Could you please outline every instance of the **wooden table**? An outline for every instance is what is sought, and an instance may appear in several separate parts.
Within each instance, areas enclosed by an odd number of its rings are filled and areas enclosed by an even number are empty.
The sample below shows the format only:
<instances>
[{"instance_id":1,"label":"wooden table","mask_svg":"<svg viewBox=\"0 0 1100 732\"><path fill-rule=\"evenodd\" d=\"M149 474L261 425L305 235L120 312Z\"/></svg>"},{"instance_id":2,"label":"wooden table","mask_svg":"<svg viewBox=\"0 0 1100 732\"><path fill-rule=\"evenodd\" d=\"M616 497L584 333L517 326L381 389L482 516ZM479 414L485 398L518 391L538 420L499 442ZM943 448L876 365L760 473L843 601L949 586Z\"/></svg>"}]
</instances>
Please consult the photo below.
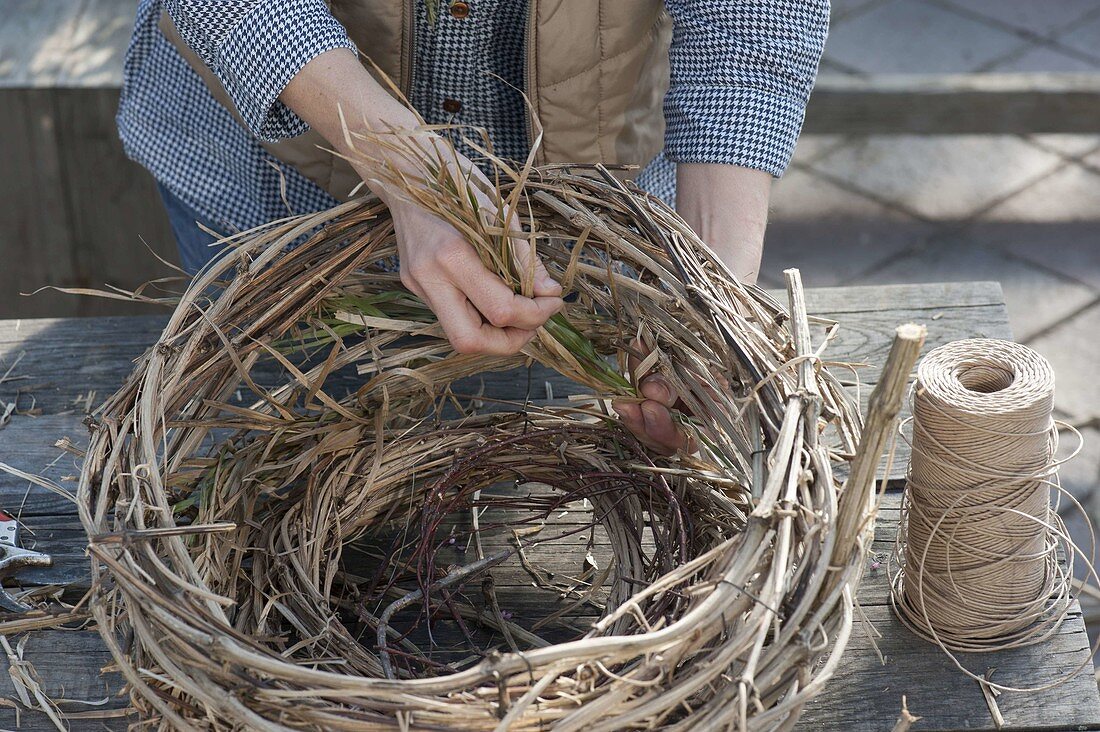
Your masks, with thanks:
<instances>
[{"instance_id":1,"label":"wooden table","mask_svg":"<svg viewBox=\"0 0 1100 732\"><path fill-rule=\"evenodd\" d=\"M0 321L0 377L16 363L0 387L0 401L7 403L18 396L18 411L33 409L39 416L15 416L0 431L0 461L62 481L80 470L75 459L52 446L62 436L81 444L87 432L80 422L88 405L96 405L119 385L137 356L157 339L164 317L144 317ZM992 717L978 685L962 675L939 649L909 633L890 613L885 569L868 570L857 595L864 614L879 634L877 645L886 662L880 662L867 627L858 623L837 673L820 697L807 706L797 730L889 730L894 726L905 694L910 711L924 718L913 729L993 729ZM809 290L809 311L842 322L841 334L828 352L832 359L868 363L862 373L864 401L875 381L894 327L909 320L928 325L928 348L966 336L1011 337L1000 286L993 282ZM64 584L67 598L76 599L88 582L84 535L71 504L63 498L0 473L0 507L22 516L26 543L54 555L54 567L21 575L22 584ZM99 701L118 688L118 678L98 673L111 659L95 631L43 631L31 634L24 650L52 697ZM1090 665L1087 671L1054 690L1033 694L1004 694L996 702L1010 729L1100 729L1100 698ZM1087 658L1089 643L1078 606L1055 636L1042 646L962 659L974 671L996 668L995 682L1016 685L1038 685L1063 675ZM900 482L907 456L902 449L890 475L894 489L886 495L877 525L876 551L884 559L893 544L899 516ZM550 376L521 374L486 385L494 395L521 399L530 383L541 386ZM54 729L41 712L22 712L22 729ZM15 728L15 710L0 706L0 728ZM102 729L103 721L77 720L71 729ZM15 698L7 675L0 673L0 695ZM125 718L108 720L107 728L124 729ZM123 707L126 702L111 697L106 706ZM96 707L64 706L69 711L85 711ZM559 398L567 388L559 382L554 389ZM529 581L514 582L518 592Z\"/></svg>"}]
</instances>

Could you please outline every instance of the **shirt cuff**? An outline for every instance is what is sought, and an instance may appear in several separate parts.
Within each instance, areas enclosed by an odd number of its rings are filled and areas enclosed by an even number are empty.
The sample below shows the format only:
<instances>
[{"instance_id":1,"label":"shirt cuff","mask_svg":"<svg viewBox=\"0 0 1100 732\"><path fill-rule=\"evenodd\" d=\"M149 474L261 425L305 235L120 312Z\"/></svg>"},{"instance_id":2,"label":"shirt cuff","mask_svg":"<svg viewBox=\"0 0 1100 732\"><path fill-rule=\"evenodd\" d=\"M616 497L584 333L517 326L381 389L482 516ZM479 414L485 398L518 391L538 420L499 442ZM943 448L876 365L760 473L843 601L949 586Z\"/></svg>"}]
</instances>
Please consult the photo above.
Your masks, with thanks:
<instances>
[{"instance_id":1,"label":"shirt cuff","mask_svg":"<svg viewBox=\"0 0 1100 732\"><path fill-rule=\"evenodd\" d=\"M284 88L306 63L324 52L338 48L356 49L345 29L331 14L324 0L283 0L279 2L260 2L235 27L220 50L215 67L237 110L249 130L261 140L271 142L299 135L308 130L308 125L278 99Z\"/></svg>"},{"instance_id":2,"label":"shirt cuff","mask_svg":"<svg viewBox=\"0 0 1100 732\"><path fill-rule=\"evenodd\" d=\"M666 155L676 163L727 164L762 170L776 177L781 176L789 164L803 122L805 101L753 88L721 86L685 86L672 88L665 97L664 108L666 127Z\"/></svg>"}]
</instances>

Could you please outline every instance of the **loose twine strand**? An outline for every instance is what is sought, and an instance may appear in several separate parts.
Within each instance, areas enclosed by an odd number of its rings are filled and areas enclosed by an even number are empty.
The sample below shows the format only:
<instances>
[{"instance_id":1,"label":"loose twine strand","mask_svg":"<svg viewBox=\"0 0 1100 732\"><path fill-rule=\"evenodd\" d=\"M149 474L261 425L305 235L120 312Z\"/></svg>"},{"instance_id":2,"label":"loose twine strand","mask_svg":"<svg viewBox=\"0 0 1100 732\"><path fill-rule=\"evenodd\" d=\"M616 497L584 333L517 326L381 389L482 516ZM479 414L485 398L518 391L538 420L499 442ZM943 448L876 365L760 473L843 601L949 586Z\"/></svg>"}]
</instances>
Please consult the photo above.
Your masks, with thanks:
<instances>
[{"instance_id":1,"label":"loose twine strand","mask_svg":"<svg viewBox=\"0 0 1100 732\"><path fill-rule=\"evenodd\" d=\"M1081 450L1078 431L1053 419L1054 373L1049 363L1039 354L1019 344L991 339L966 339L934 349L920 364L911 394L912 418L911 459L897 540L893 556L891 602L899 619L914 632L934 642L970 677L995 689L1010 691L1039 691L1063 683L1090 664L1096 649L1072 673L1042 686L1023 688L998 685L965 669L954 652L989 652L1036 644L1056 634L1073 601L1070 572L1076 555L1082 555L1090 580L1097 577L1090 560L1071 540L1056 507L1064 495L1084 514L1082 507L1058 484L1057 469ZM1059 427L1069 429L1078 439L1078 446L1067 458L1057 459ZM1065 564L1059 563L1059 549L1065 553Z\"/></svg>"}]
</instances>

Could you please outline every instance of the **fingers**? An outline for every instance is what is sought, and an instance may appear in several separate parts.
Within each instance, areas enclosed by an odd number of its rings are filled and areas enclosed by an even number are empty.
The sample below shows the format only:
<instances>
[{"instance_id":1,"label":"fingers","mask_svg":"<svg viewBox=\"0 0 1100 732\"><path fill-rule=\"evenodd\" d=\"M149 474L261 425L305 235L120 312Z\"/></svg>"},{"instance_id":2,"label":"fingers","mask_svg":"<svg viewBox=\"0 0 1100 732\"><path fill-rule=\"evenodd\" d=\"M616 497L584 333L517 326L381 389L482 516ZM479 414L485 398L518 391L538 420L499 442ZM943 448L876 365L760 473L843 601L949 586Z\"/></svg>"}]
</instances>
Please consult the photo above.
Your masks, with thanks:
<instances>
[{"instance_id":1,"label":"fingers","mask_svg":"<svg viewBox=\"0 0 1100 732\"><path fill-rule=\"evenodd\" d=\"M640 403L612 401L612 405L624 426L645 446L663 455L670 454L671 450L666 446L660 445L647 436L645 418Z\"/></svg>"},{"instance_id":2,"label":"fingers","mask_svg":"<svg viewBox=\"0 0 1100 732\"><path fill-rule=\"evenodd\" d=\"M395 213L401 268L401 278L406 287L426 300L436 313L449 337L456 328L462 333L462 349L478 350L477 341L471 336L473 316L468 317L467 309L471 302L480 327L482 319L498 331L509 329L527 331L524 337L529 340L533 332L564 306L559 287L542 271L544 278L536 291L541 293L532 298L517 294L500 278L485 268L473 247L446 223L416 208L399 208ZM488 352L499 353L502 346L498 333L485 329L492 341ZM446 317L439 312L436 301L447 301L449 312ZM522 346L518 336L510 334L505 341L518 345L513 352ZM461 302L455 297L454 291L464 296Z\"/></svg>"},{"instance_id":3,"label":"fingers","mask_svg":"<svg viewBox=\"0 0 1100 732\"><path fill-rule=\"evenodd\" d=\"M562 295L561 285L550 275L541 259L535 254L531 245L522 235L518 220L512 209L506 207L500 217L519 235L512 239L512 250L518 272L525 279L530 276L533 283L533 294L537 296L558 297ZM479 190L474 193L484 211L497 212L496 202L488 197L484 192ZM488 180L480 170L475 167L476 174L487 186L492 187Z\"/></svg>"},{"instance_id":4,"label":"fingers","mask_svg":"<svg viewBox=\"0 0 1100 732\"><path fill-rule=\"evenodd\" d=\"M490 324L498 328L516 328L533 331L542 325L565 304L559 296L539 296L528 298L514 292L497 276L487 270L471 247L462 241L462 247L457 249L446 259L439 263L451 275L450 279Z\"/></svg>"},{"instance_id":5,"label":"fingers","mask_svg":"<svg viewBox=\"0 0 1100 732\"><path fill-rule=\"evenodd\" d=\"M679 397L665 377L658 373L652 373L642 378L638 388L645 400L639 404L635 403L614 402L614 407L625 427L650 449L661 454L668 455L682 449L693 449L693 444L679 429L670 410L681 406ZM628 365L633 373L643 360L632 353L628 359ZM642 352L646 350L644 345L636 339L633 344L635 351Z\"/></svg>"},{"instance_id":6,"label":"fingers","mask_svg":"<svg viewBox=\"0 0 1100 732\"><path fill-rule=\"evenodd\" d=\"M533 336L535 331L563 307L562 290L524 241L513 240L515 263L519 270L530 273L533 298L515 293L506 282L486 268L474 248L448 223L412 205L396 205L392 207L401 263L401 279L407 288L425 300L435 313L456 350L465 353L479 352L497 354L518 352ZM495 212L498 204L489 198L478 184L473 189L479 205L487 213ZM474 166L466 167L463 159L453 161L463 175L472 175L476 181L488 186L488 179Z\"/></svg>"},{"instance_id":7,"label":"fingers","mask_svg":"<svg viewBox=\"0 0 1100 732\"><path fill-rule=\"evenodd\" d=\"M641 442L652 450L664 455L669 455L688 445L688 441L679 430L668 408L661 404L650 399L641 403L614 402L613 405L623 424Z\"/></svg>"},{"instance_id":8,"label":"fingers","mask_svg":"<svg viewBox=\"0 0 1100 732\"><path fill-rule=\"evenodd\" d=\"M554 297L560 297L563 291L561 285L552 278L540 258L536 255L528 242L521 240L513 240L513 255L525 281L533 269L533 292L535 296Z\"/></svg>"},{"instance_id":9,"label":"fingers","mask_svg":"<svg viewBox=\"0 0 1100 732\"><path fill-rule=\"evenodd\" d=\"M436 315L453 347L460 353L481 353L504 355L517 353L532 339L536 330L564 306L561 297L543 297L527 298L516 294L500 279L487 270L469 245L460 240L450 253L425 255L421 252L410 252L402 259L401 280L408 289L423 298Z\"/></svg>"},{"instance_id":10,"label":"fingers","mask_svg":"<svg viewBox=\"0 0 1100 732\"><path fill-rule=\"evenodd\" d=\"M498 327L483 321L480 313L467 299L466 295L454 287L442 285L425 290L429 305L435 313L454 349L460 353L480 353L494 355L510 355L518 352L534 337L534 331L512 327Z\"/></svg>"},{"instance_id":11,"label":"fingers","mask_svg":"<svg viewBox=\"0 0 1100 732\"><path fill-rule=\"evenodd\" d=\"M640 390L643 396L668 408L674 407L678 401L678 397L674 392L668 381L661 374L651 374L643 379L640 385Z\"/></svg>"},{"instance_id":12,"label":"fingers","mask_svg":"<svg viewBox=\"0 0 1100 732\"><path fill-rule=\"evenodd\" d=\"M642 376L639 386L642 396L660 403L670 408L675 408L687 414L693 413L681 396L672 386L669 380L660 372L652 372ZM730 388L728 380L719 373L711 373L711 380L701 379L696 380L716 402L721 400L720 391ZM628 357L628 367L633 375L640 366L648 349L638 338L632 342L632 351Z\"/></svg>"},{"instance_id":13,"label":"fingers","mask_svg":"<svg viewBox=\"0 0 1100 732\"><path fill-rule=\"evenodd\" d=\"M649 439L671 451L677 450L684 446L685 439L678 429L667 406L650 400L641 403L641 411L644 421L646 434Z\"/></svg>"}]
</instances>

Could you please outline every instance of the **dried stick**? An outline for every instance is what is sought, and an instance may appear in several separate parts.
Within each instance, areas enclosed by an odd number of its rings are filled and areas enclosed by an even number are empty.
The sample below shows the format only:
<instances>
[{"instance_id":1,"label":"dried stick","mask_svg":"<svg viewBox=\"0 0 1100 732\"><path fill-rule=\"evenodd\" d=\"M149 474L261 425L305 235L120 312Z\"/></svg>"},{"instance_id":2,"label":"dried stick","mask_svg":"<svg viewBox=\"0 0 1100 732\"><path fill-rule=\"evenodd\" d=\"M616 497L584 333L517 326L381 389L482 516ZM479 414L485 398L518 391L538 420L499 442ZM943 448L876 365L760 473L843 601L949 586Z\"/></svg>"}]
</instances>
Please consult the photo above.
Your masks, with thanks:
<instances>
[{"instance_id":1,"label":"dried stick","mask_svg":"<svg viewBox=\"0 0 1100 732\"><path fill-rule=\"evenodd\" d=\"M901 709L899 717L891 731L892 732L907 732L913 724L922 718L912 714L908 709L906 696L902 694L901 703Z\"/></svg>"},{"instance_id":2,"label":"dried stick","mask_svg":"<svg viewBox=\"0 0 1100 732\"><path fill-rule=\"evenodd\" d=\"M380 616L376 633L376 640L380 654L383 669L387 678L396 678L390 661L386 638L390 620L395 613L426 596L424 590L417 589L396 600L387 607ZM514 553L514 549L502 549L494 554L454 570L427 588L428 593L444 589L471 576L490 568L502 562Z\"/></svg>"},{"instance_id":3,"label":"dried stick","mask_svg":"<svg viewBox=\"0 0 1100 732\"><path fill-rule=\"evenodd\" d=\"M878 383L871 395L863 433L840 498L840 516L838 524L838 534L852 542L858 539L869 511L858 507L871 507L876 475L889 438L893 433L898 415L902 408L910 374L922 348L927 332L924 326L910 323L898 327ZM839 546L837 552L842 552L846 549Z\"/></svg>"}]
</instances>

